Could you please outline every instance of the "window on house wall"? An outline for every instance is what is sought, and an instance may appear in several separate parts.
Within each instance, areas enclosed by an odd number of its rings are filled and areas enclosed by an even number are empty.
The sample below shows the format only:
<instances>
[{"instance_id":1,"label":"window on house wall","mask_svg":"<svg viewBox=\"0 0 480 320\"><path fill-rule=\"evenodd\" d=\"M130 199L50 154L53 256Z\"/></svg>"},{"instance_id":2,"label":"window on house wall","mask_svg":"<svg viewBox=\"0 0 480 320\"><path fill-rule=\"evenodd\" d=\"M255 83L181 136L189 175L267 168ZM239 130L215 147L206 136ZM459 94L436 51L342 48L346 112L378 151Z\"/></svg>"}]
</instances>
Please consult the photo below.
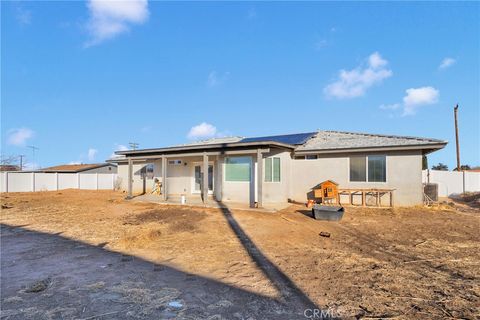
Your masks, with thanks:
<instances>
[{"instance_id":1,"label":"window on house wall","mask_svg":"<svg viewBox=\"0 0 480 320\"><path fill-rule=\"evenodd\" d=\"M382 155L374 155L370 156L358 156L350 157L350 182L386 182L386 156Z\"/></svg>"},{"instance_id":2,"label":"window on house wall","mask_svg":"<svg viewBox=\"0 0 480 320\"><path fill-rule=\"evenodd\" d=\"M274 158L265 158L265 182L280 182L281 171L280 170L280 158L276 157L272 157Z\"/></svg>"},{"instance_id":3,"label":"window on house wall","mask_svg":"<svg viewBox=\"0 0 480 320\"><path fill-rule=\"evenodd\" d=\"M140 173L143 179L144 178L149 179L153 179L154 173L154 165L152 164L148 164L141 168Z\"/></svg>"},{"instance_id":4,"label":"window on house wall","mask_svg":"<svg viewBox=\"0 0 480 320\"><path fill-rule=\"evenodd\" d=\"M305 158L307 160L314 160L318 159L318 155L306 155Z\"/></svg>"},{"instance_id":5,"label":"window on house wall","mask_svg":"<svg viewBox=\"0 0 480 320\"><path fill-rule=\"evenodd\" d=\"M386 156L376 155L374 156L368 156L368 181L371 182L386 182Z\"/></svg>"},{"instance_id":6,"label":"window on house wall","mask_svg":"<svg viewBox=\"0 0 480 320\"><path fill-rule=\"evenodd\" d=\"M235 182L238 181L250 181L251 163L251 157L228 157L225 161L225 181Z\"/></svg>"},{"instance_id":7,"label":"window on house wall","mask_svg":"<svg viewBox=\"0 0 480 320\"><path fill-rule=\"evenodd\" d=\"M305 158L305 156L295 156L295 159L298 160L304 160Z\"/></svg>"},{"instance_id":8,"label":"window on house wall","mask_svg":"<svg viewBox=\"0 0 480 320\"><path fill-rule=\"evenodd\" d=\"M350 181L355 182L365 182L366 180L366 157L364 156L356 156L354 157L350 157Z\"/></svg>"}]
</instances>

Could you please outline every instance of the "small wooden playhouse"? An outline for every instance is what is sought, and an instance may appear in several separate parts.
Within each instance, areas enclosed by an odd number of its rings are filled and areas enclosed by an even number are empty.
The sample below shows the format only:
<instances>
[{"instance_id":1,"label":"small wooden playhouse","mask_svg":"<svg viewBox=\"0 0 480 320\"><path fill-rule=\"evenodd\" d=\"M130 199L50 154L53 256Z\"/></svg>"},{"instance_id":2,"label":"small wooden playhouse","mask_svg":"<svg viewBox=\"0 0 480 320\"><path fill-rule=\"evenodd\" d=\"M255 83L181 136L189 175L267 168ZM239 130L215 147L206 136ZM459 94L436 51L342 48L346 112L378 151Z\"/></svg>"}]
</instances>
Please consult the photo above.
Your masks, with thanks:
<instances>
[{"instance_id":1,"label":"small wooden playhouse","mask_svg":"<svg viewBox=\"0 0 480 320\"><path fill-rule=\"evenodd\" d=\"M332 203L338 204L340 203L339 198L338 187L338 183L335 182L331 180L326 180L314 187L313 190L315 199L320 201L323 204L334 204Z\"/></svg>"}]
</instances>

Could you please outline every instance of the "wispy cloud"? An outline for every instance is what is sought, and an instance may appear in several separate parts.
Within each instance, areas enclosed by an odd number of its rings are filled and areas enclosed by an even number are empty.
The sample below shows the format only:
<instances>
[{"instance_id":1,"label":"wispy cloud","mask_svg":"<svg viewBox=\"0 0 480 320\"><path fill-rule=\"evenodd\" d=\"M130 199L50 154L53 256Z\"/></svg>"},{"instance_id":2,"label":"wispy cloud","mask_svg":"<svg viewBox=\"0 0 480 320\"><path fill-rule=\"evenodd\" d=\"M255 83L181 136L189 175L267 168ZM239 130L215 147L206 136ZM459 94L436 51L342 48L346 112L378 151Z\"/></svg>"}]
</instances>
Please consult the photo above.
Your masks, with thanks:
<instances>
[{"instance_id":1,"label":"wispy cloud","mask_svg":"<svg viewBox=\"0 0 480 320\"><path fill-rule=\"evenodd\" d=\"M27 141L32 138L33 138L34 134L34 131L28 128L22 127L23 128L18 128L12 129L7 132L7 144L17 146L25 146Z\"/></svg>"},{"instance_id":2,"label":"wispy cloud","mask_svg":"<svg viewBox=\"0 0 480 320\"><path fill-rule=\"evenodd\" d=\"M424 86L426 87L412 88L406 90L406 94L403 99L404 105L404 110L403 115L411 115L415 114L418 108L425 105L430 105L438 102L439 90L436 89L430 86Z\"/></svg>"},{"instance_id":3,"label":"wispy cloud","mask_svg":"<svg viewBox=\"0 0 480 320\"><path fill-rule=\"evenodd\" d=\"M87 157L89 161L94 161L96 156L98 152L98 150L93 148L89 148L87 153Z\"/></svg>"},{"instance_id":4,"label":"wispy cloud","mask_svg":"<svg viewBox=\"0 0 480 320\"><path fill-rule=\"evenodd\" d=\"M106 40L111 39L130 30L130 25L135 24L141 24L147 21L149 15L148 4L147 0L121 0L117 1L105 0L89 0L87 6L90 16L87 25L87 29L90 34L90 38L84 45L88 47L99 44Z\"/></svg>"},{"instance_id":5,"label":"wispy cloud","mask_svg":"<svg viewBox=\"0 0 480 320\"><path fill-rule=\"evenodd\" d=\"M379 108L383 110L392 111L398 110L402 109L402 113L397 113L397 115L406 116L410 116L416 114L418 109L419 108L426 105L430 105L434 104L438 102L439 94L439 90L436 89L430 86L423 86L425 87L414 88L410 88L406 90L406 94L403 98L403 103L398 103L386 105L381 105ZM393 117L396 113L390 113L389 117Z\"/></svg>"},{"instance_id":6,"label":"wispy cloud","mask_svg":"<svg viewBox=\"0 0 480 320\"><path fill-rule=\"evenodd\" d=\"M382 58L378 52L374 52L368 57L367 62L351 70L345 70L343 69L339 71L338 79L325 87L324 92L327 97L341 99L353 98L363 96L370 87L380 84L386 79L392 76L392 71L387 68L388 61Z\"/></svg>"},{"instance_id":7,"label":"wispy cloud","mask_svg":"<svg viewBox=\"0 0 480 320\"><path fill-rule=\"evenodd\" d=\"M214 87L218 86L224 83L228 80L230 74L229 72L225 72L222 74L217 73L217 71L212 71L208 74L207 81L207 86L211 88Z\"/></svg>"},{"instance_id":8,"label":"wispy cloud","mask_svg":"<svg viewBox=\"0 0 480 320\"><path fill-rule=\"evenodd\" d=\"M119 156L115 154L115 151L126 151L130 149L126 146L122 144L115 143L114 146L114 151L110 156L110 158L114 158L119 157Z\"/></svg>"},{"instance_id":9,"label":"wispy cloud","mask_svg":"<svg viewBox=\"0 0 480 320\"><path fill-rule=\"evenodd\" d=\"M15 17L15 18L19 24L23 26L31 24L32 19L32 15L30 10L25 9L19 6L16 8Z\"/></svg>"},{"instance_id":10,"label":"wispy cloud","mask_svg":"<svg viewBox=\"0 0 480 320\"><path fill-rule=\"evenodd\" d=\"M456 59L448 57L444 58L439 66L439 69L442 70L447 68L450 67L456 63Z\"/></svg>"},{"instance_id":11,"label":"wispy cloud","mask_svg":"<svg viewBox=\"0 0 480 320\"><path fill-rule=\"evenodd\" d=\"M204 122L192 127L188 133L187 136L188 139L194 140L211 138L216 136L218 132L216 127L208 123Z\"/></svg>"}]
</instances>

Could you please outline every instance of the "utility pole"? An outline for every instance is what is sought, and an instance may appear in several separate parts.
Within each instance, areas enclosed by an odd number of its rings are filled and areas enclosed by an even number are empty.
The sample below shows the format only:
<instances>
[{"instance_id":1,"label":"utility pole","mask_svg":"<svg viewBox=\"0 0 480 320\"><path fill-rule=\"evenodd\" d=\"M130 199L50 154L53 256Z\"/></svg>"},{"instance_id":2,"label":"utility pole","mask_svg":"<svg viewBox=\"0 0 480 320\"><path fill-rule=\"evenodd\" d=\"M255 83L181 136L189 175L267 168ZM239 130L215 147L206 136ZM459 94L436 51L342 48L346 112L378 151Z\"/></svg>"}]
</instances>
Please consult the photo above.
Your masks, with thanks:
<instances>
[{"instance_id":1,"label":"utility pole","mask_svg":"<svg viewBox=\"0 0 480 320\"><path fill-rule=\"evenodd\" d=\"M457 117L458 111L458 104L456 104L456 105L454 108L454 117L455 127L456 145L456 152L457 166L457 170L459 173L461 168L460 159L459 138L458 127L458 115Z\"/></svg>"},{"instance_id":2,"label":"utility pole","mask_svg":"<svg viewBox=\"0 0 480 320\"><path fill-rule=\"evenodd\" d=\"M35 162L35 150L39 150L39 148L35 146L26 146L32 150L32 164L35 165L36 165Z\"/></svg>"},{"instance_id":3,"label":"utility pole","mask_svg":"<svg viewBox=\"0 0 480 320\"><path fill-rule=\"evenodd\" d=\"M19 155L20 161L20 171L23 171L23 158L26 156L24 155Z\"/></svg>"},{"instance_id":4,"label":"utility pole","mask_svg":"<svg viewBox=\"0 0 480 320\"><path fill-rule=\"evenodd\" d=\"M132 150L136 150L138 148L139 144L140 143L133 142L129 142L130 149Z\"/></svg>"}]
</instances>

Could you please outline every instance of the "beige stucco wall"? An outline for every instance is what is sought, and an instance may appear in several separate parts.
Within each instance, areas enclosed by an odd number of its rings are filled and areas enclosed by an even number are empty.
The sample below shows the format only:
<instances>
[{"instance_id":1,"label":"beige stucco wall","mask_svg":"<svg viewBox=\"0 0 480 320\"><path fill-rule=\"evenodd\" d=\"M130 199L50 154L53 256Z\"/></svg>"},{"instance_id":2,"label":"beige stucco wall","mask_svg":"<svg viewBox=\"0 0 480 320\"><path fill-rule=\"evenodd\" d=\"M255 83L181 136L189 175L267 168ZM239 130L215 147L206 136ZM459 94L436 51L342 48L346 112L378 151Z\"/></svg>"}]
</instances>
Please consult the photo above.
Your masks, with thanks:
<instances>
[{"instance_id":1,"label":"beige stucco wall","mask_svg":"<svg viewBox=\"0 0 480 320\"><path fill-rule=\"evenodd\" d=\"M270 203L287 202L289 195L288 181L290 176L290 167L291 161L290 156L290 152L282 149L276 149L272 148L270 153L263 154L264 168L263 173L261 178L263 182L263 203ZM223 201L242 202L248 203L250 199L250 182L238 182L224 181L224 178L222 182ZM264 159L270 157L280 157L280 182L265 182L265 161ZM251 156L254 167L255 189L257 192L258 188L257 170L258 166L256 156ZM222 162L222 166L223 178L225 175L225 167ZM258 195L256 192L255 197L255 201L258 201Z\"/></svg>"},{"instance_id":2,"label":"beige stucco wall","mask_svg":"<svg viewBox=\"0 0 480 320\"><path fill-rule=\"evenodd\" d=\"M187 195L191 195L193 190L194 168L195 164L201 164L204 159L201 157L173 157L168 160L183 160L180 165L167 164L167 195L172 196L178 196L183 194ZM133 177L133 193L139 193L143 192L143 180L140 174L140 170L148 163L139 163L133 165L134 176ZM121 180L121 189L127 192L128 186L128 164L123 163L118 165L118 175ZM156 160L152 162L154 166L153 176L162 182L162 160ZM153 185L153 179L146 179L146 192L151 192ZM214 165L214 175L217 176L216 167L217 157L209 157L209 163ZM217 188L218 177L214 177L214 189Z\"/></svg>"},{"instance_id":3,"label":"beige stucco wall","mask_svg":"<svg viewBox=\"0 0 480 320\"><path fill-rule=\"evenodd\" d=\"M280 157L280 182L265 182L265 160L264 160L263 183L263 203L267 204L270 203L287 202L289 197L289 181L291 177L291 152L279 149L272 149L270 153L264 154L264 158L275 157Z\"/></svg>"},{"instance_id":4,"label":"beige stucco wall","mask_svg":"<svg viewBox=\"0 0 480 320\"><path fill-rule=\"evenodd\" d=\"M421 151L412 151L377 153L367 153L371 154L385 154L387 166L387 182L383 183L355 182L349 182L349 154L332 154L319 156L318 160L295 160L291 158L290 152L279 149L272 149L270 153L264 154L264 158L269 157L281 157L281 182L263 182L263 200L265 204L271 203L286 202L289 198L301 202L306 201L308 192L310 192L312 187L325 180L333 180L339 184L340 188L390 188L395 189L395 205L400 206L422 204L422 178L421 174L422 158ZM248 203L250 199L250 182L233 182L225 181L225 166L223 157L208 157L214 164L214 193L216 198L226 202L239 202ZM167 165L167 195L178 195L182 194L191 195L193 180L193 171L194 163L202 163L202 157L180 157L172 159L182 159L182 165ZM135 194L143 191L143 181L139 173L141 169L146 163L134 164L134 181L133 188ZM128 164L119 164L118 169L118 175L122 181L122 189L127 191ZM162 181L161 160L154 161L154 176ZM154 180L146 179L146 191L150 191ZM256 157L252 156L256 177ZM389 199L385 197L385 204Z\"/></svg>"},{"instance_id":5,"label":"beige stucco wall","mask_svg":"<svg viewBox=\"0 0 480 320\"><path fill-rule=\"evenodd\" d=\"M184 194L188 195L192 194L193 189L194 169L195 164L201 163L204 159L201 157L175 157L173 158L169 158L169 160L180 160L183 162L179 165L167 164L167 195L175 195L175 196ZM157 161L159 162L155 162L155 170L158 166L158 176L156 171L155 174L161 182L161 161ZM210 162L213 161L213 158L208 161Z\"/></svg>"},{"instance_id":6,"label":"beige stucco wall","mask_svg":"<svg viewBox=\"0 0 480 320\"><path fill-rule=\"evenodd\" d=\"M316 160L292 160L290 191L291 198L297 201L306 201L308 193L312 187L325 180L332 180L338 183L340 188L389 188L396 189L394 193L395 206L406 206L420 204L422 203L422 155L420 151L403 152L369 153L367 154L382 154L386 155L386 183L356 182L349 182L349 154L323 155Z\"/></svg>"},{"instance_id":7,"label":"beige stucco wall","mask_svg":"<svg viewBox=\"0 0 480 320\"><path fill-rule=\"evenodd\" d=\"M221 172L221 188L222 198L221 198L223 202L233 202L250 203L250 182L246 181L225 181L225 158L220 158L219 163L219 172ZM254 163L255 157L248 155Z\"/></svg>"},{"instance_id":8,"label":"beige stucco wall","mask_svg":"<svg viewBox=\"0 0 480 320\"><path fill-rule=\"evenodd\" d=\"M133 163L133 181L132 190L134 194L138 194L144 192L144 184L146 193L147 192L151 191L153 184L153 179L142 179L141 172L140 174L142 168L148 164L146 163ZM120 185L120 190L124 191L128 191L128 164L121 163L123 164L118 164L117 180Z\"/></svg>"}]
</instances>

